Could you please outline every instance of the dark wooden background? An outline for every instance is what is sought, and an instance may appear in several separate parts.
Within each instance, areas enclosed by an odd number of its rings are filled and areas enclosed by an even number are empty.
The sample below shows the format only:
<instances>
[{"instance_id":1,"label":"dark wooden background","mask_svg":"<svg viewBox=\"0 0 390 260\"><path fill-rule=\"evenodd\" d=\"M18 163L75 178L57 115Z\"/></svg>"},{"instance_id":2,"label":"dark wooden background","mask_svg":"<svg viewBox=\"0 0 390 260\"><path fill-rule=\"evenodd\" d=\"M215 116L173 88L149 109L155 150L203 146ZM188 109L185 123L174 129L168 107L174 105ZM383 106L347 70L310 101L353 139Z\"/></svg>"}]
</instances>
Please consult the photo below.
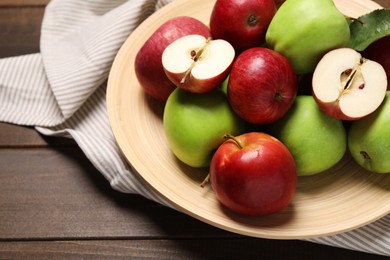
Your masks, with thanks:
<instances>
[{"instance_id":1,"label":"dark wooden background","mask_svg":"<svg viewBox=\"0 0 390 260\"><path fill-rule=\"evenodd\" d=\"M226 232L205 224L185 215L150 201L137 195L119 193L110 188L109 184L87 159L73 140L40 136L33 128L0 123L0 259L122 259L147 258L170 259L258 258L269 259L354 259L383 259L379 256L296 240L274 240L250 238ZM39 52L40 27L44 9L49 0L0 0L0 58ZM376 0L384 6L390 7L390 0Z\"/></svg>"}]
</instances>

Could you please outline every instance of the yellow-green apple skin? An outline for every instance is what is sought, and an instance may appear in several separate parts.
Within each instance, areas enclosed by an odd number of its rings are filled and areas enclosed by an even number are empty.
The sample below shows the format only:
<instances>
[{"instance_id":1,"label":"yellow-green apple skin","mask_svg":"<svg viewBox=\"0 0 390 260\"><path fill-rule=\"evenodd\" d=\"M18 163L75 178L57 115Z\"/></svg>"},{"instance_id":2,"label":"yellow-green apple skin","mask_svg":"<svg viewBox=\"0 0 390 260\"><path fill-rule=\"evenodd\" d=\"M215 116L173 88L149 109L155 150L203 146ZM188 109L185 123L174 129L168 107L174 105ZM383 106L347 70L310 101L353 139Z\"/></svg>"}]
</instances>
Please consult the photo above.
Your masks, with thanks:
<instances>
[{"instance_id":1,"label":"yellow-green apple skin","mask_svg":"<svg viewBox=\"0 0 390 260\"><path fill-rule=\"evenodd\" d=\"M368 171L379 173L390 173L390 91L387 91L385 99L379 108L369 115L352 123L348 133L348 147L352 156L357 163Z\"/></svg>"},{"instance_id":2,"label":"yellow-green apple skin","mask_svg":"<svg viewBox=\"0 0 390 260\"><path fill-rule=\"evenodd\" d=\"M227 96L228 83L230 75L230 73L222 83L221 85L221 89Z\"/></svg>"},{"instance_id":3,"label":"yellow-green apple skin","mask_svg":"<svg viewBox=\"0 0 390 260\"><path fill-rule=\"evenodd\" d=\"M269 47L285 56L293 66L297 74L303 74L312 72L320 59L324 54L332 49L347 46L350 36L350 31L348 22L345 16L337 9L332 0L288 0L282 4L271 21L266 34L266 42Z\"/></svg>"},{"instance_id":4,"label":"yellow-green apple skin","mask_svg":"<svg viewBox=\"0 0 390 260\"><path fill-rule=\"evenodd\" d=\"M245 131L245 125L242 119L237 116L231 108L223 91L219 88L207 93L199 94L191 93L187 91L176 88L168 98L164 109L163 120L164 129L170 149L179 160L187 165L197 168L208 167L211 161L212 155L218 147L224 140L224 134L238 135Z\"/></svg>"},{"instance_id":5,"label":"yellow-green apple skin","mask_svg":"<svg viewBox=\"0 0 390 260\"><path fill-rule=\"evenodd\" d=\"M309 95L298 95L291 108L283 118L275 123L268 126L267 131L286 145L294 157L296 164L298 176L305 176L317 174L329 169L338 163L344 155L347 149L347 138L346 131L341 120L329 116L320 110L313 97Z\"/></svg>"}]
</instances>

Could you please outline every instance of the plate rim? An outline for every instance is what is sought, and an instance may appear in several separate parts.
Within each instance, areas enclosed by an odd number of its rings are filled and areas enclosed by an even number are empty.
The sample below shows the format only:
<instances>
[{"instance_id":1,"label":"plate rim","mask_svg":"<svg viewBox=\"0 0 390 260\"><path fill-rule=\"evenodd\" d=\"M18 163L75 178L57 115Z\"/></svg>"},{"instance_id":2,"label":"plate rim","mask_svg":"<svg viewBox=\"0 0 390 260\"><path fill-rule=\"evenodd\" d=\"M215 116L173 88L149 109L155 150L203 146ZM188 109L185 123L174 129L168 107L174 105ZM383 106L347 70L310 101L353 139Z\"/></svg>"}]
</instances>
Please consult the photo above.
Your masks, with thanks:
<instances>
[{"instance_id":1,"label":"plate rim","mask_svg":"<svg viewBox=\"0 0 390 260\"><path fill-rule=\"evenodd\" d=\"M313 237L332 235L339 233L348 231L366 225L379 219L386 215L390 212L390 206L385 213L374 216L368 221L341 229L326 231L322 231L321 233L301 235L293 234L275 235L267 232L259 233L255 231L251 232L243 232L236 228L231 228L225 225L211 221L205 217L188 210L185 206L179 203L166 194L164 194L149 181L145 177L139 170L139 166L134 166L128 157L124 147L126 140L122 140L120 123L121 119L117 117L116 112L112 104L115 103L115 91L114 82L115 74L114 70L119 66L119 58L126 51L126 47L132 39L132 35L143 29L154 19L191 0L176 0L166 5L151 15L136 28L128 37L119 50L114 60L108 77L106 99L109 122L115 139L121 151L128 162L131 165L136 177L154 193L158 195L166 204L171 206L177 210L193 217L201 221L216 227L239 234L247 235L255 237L279 239L315 238ZM380 9L380 5L370 0L364 0L363 2L371 2L373 6L377 5ZM354 0L355 2L359 2L358 0Z\"/></svg>"}]
</instances>

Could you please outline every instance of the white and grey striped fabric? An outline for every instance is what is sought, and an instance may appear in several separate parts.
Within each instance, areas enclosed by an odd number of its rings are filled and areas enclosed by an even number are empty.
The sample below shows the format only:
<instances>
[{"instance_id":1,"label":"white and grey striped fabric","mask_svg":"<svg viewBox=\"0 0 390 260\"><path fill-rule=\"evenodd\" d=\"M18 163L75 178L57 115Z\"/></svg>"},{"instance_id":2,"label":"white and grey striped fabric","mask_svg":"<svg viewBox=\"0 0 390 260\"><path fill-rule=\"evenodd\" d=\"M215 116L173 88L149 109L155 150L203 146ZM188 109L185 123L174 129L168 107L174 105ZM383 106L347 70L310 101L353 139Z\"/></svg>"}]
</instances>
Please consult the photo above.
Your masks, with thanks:
<instances>
[{"instance_id":1,"label":"white and grey striped fabric","mask_svg":"<svg viewBox=\"0 0 390 260\"><path fill-rule=\"evenodd\" d=\"M148 16L173 0L91 0L87 1L73 0L52 0L46 8L42 25L40 53L0 59L0 121L16 124L34 126L36 130L45 135L69 137L74 139L93 164L110 183L112 188L125 193L135 193L165 205L169 205L141 184L123 157L111 132L105 102L106 82L110 67L119 48L133 30ZM349 232L333 236L309 239L313 242L360 251L390 256L390 215L366 226Z\"/></svg>"}]
</instances>

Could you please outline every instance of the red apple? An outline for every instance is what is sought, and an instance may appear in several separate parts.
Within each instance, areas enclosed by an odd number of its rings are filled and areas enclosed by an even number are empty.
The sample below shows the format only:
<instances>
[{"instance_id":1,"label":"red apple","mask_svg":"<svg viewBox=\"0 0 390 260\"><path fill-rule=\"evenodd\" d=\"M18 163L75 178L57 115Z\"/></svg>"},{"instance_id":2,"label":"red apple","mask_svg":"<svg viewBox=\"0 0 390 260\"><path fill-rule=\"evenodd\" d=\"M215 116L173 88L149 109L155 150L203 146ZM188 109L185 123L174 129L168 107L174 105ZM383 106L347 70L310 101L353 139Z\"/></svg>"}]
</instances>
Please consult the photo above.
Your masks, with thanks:
<instances>
[{"instance_id":1,"label":"red apple","mask_svg":"<svg viewBox=\"0 0 390 260\"><path fill-rule=\"evenodd\" d=\"M276 4L277 8L281 8L279 7L287 0L274 0L275 4Z\"/></svg>"},{"instance_id":2,"label":"red apple","mask_svg":"<svg viewBox=\"0 0 390 260\"><path fill-rule=\"evenodd\" d=\"M343 120L356 120L366 116L376 110L384 100L387 88L387 80L386 73L381 65L377 62L366 59L358 52L350 48L338 48L330 51L324 55L317 65L313 74L312 83L312 90L313 96L321 109L330 116Z\"/></svg>"},{"instance_id":3,"label":"red apple","mask_svg":"<svg viewBox=\"0 0 390 260\"><path fill-rule=\"evenodd\" d=\"M387 89L390 90L390 86L389 82L390 76L390 35L384 37L377 40L371 44L362 52L362 56L366 58L377 62L382 65L386 72L388 83Z\"/></svg>"},{"instance_id":4,"label":"red apple","mask_svg":"<svg viewBox=\"0 0 390 260\"><path fill-rule=\"evenodd\" d=\"M266 31L270 22L275 14L277 9L274 0L217 0L214 4L210 19L210 29L212 34L215 39L223 39L229 41L238 53L248 48L260 46L264 41Z\"/></svg>"},{"instance_id":5,"label":"red apple","mask_svg":"<svg viewBox=\"0 0 390 260\"><path fill-rule=\"evenodd\" d=\"M227 93L230 104L236 113L242 118L248 122L255 124L266 124L274 122L281 118L289 109L295 99L297 92L297 77L292 66L284 56L272 50L265 48L258 47L251 48L243 52L237 57L232 66L229 78Z\"/></svg>"},{"instance_id":6,"label":"red apple","mask_svg":"<svg viewBox=\"0 0 390 260\"><path fill-rule=\"evenodd\" d=\"M165 72L168 77L176 86L193 93L206 93L216 88L225 80L228 75L235 56L235 51L232 45L227 41L220 39L215 40L206 38L201 35L192 34L179 38L166 47L162 56L162 61Z\"/></svg>"},{"instance_id":7,"label":"red apple","mask_svg":"<svg viewBox=\"0 0 390 260\"><path fill-rule=\"evenodd\" d=\"M267 134L259 132L249 132L236 137L226 136L227 140L217 149L212 159L210 167L210 182L218 200L228 208L235 212L242 214L256 216L269 215L277 212L288 206L292 200L295 193L297 182L297 175L295 162L291 154L284 144L275 138Z\"/></svg>"},{"instance_id":8,"label":"red apple","mask_svg":"<svg viewBox=\"0 0 390 260\"><path fill-rule=\"evenodd\" d=\"M164 71L161 59L163 51L169 44L183 36L191 34L197 34L202 35L207 38L212 37L208 27L200 21L194 18L187 16L179 16L171 19L162 24L147 40L140 49L137 54L135 60L135 72L138 80L141 86L147 94L156 99L165 102L170 94L176 87L167 77Z\"/></svg>"}]
</instances>

